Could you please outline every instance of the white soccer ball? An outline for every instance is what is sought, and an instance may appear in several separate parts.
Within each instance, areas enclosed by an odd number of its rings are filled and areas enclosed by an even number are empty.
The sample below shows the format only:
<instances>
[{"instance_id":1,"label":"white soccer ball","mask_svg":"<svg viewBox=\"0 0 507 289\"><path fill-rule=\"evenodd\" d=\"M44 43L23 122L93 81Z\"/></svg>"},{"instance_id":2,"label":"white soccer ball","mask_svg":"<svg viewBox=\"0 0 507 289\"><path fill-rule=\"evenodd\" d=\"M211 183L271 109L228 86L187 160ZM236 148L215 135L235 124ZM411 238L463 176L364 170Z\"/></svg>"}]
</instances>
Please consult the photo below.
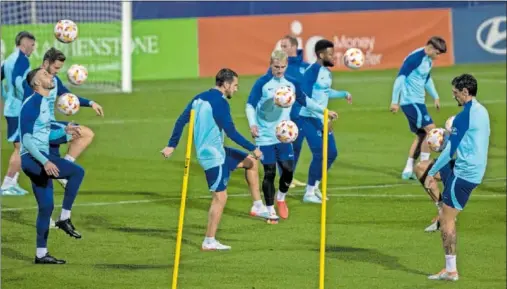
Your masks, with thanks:
<instances>
[{"instance_id":1,"label":"white soccer ball","mask_svg":"<svg viewBox=\"0 0 507 289\"><path fill-rule=\"evenodd\" d=\"M452 132L452 128L453 122L455 118L455 116L452 116L448 118L445 123L445 129L450 133Z\"/></svg>"},{"instance_id":2,"label":"white soccer ball","mask_svg":"<svg viewBox=\"0 0 507 289\"><path fill-rule=\"evenodd\" d=\"M77 96L71 93L65 93L60 96L57 101L57 108L61 113L66 115L68 116L76 114L79 110L80 108L80 104L79 100Z\"/></svg>"},{"instance_id":3,"label":"white soccer ball","mask_svg":"<svg viewBox=\"0 0 507 289\"><path fill-rule=\"evenodd\" d=\"M444 145L446 142L446 130L442 128L434 128L429 132L427 136L426 141L432 151L439 152L441 152L445 146Z\"/></svg>"},{"instance_id":4,"label":"white soccer ball","mask_svg":"<svg viewBox=\"0 0 507 289\"><path fill-rule=\"evenodd\" d=\"M356 48L349 48L344 54L343 59L344 65L351 69L358 69L363 66L365 59L363 52L360 49Z\"/></svg>"},{"instance_id":5,"label":"white soccer ball","mask_svg":"<svg viewBox=\"0 0 507 289\"><path fill-rule=\"evenodd\" d=\"M278 106L285 108L291 107L294 103L296 98L295 93L291 87L287 86L283 86L278 88L275 92L274 99L275 104Z\"/></svg>"},{"instance_id":6,"label":"white soccer ball","mask_svg":"<svg viewBox=\"0 0 507 289\"><path fill-rule=\"evenodd\" d=\"M85 67L81 65L73 64L67 71L67 75L69 82L75 85L79 85L83 84L86 80L88 75L88 71Z\"/></svg>"},{"instance_id":7,"label":"white soccer ball","mask_svg":"<svg viewBox=\"0 0 507 289\"><path fill-rule=\"evenodd\" d=\"M297 139L298 135L298 128L296 124L292 121L288 120L282 120L276 127L276 136L279 141L283 143L291 143L295 141Z\"/></svg>"},{"instance_id":8,"label":"white soccer ball","mask_svg":"<svg viewBox=\"0 0 507 289\"><path fill-rule=\"evenodd\" d=\"M63 43L70 43L74 41L78 36L78 28L76 24L71 20L62 20L58 21L54 28L54 34L57 40Z\"/></svg>"}]
</instances>

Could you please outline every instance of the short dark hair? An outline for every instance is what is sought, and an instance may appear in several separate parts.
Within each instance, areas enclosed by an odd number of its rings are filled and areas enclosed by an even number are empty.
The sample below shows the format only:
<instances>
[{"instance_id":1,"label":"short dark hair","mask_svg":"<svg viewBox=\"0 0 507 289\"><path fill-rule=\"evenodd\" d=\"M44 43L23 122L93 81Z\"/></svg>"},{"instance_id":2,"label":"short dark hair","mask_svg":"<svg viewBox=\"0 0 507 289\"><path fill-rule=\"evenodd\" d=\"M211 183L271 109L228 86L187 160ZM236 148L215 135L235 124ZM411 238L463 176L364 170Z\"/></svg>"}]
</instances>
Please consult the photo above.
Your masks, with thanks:
<instances>
[{"instance_id":1,"label":"short dark hair","mask_svg":"<svg viewBox=\"0 0 507 289\"><path fill-rule=\"evenodd\" d=\"M36 40L34 36L34 35L27 31L21 31L16 35L15 42L16 46L19 46L21 43L22 39L26 38L30 39L34 41Z\"/></svg>"},{"instance_id":2,"label":"short dark hair","mask_svg":"<svg viewBox=\"0 0 507 289\"><path fill-rule=\"evenodd\" d=\"M52 47L44 54L43 58L43 62L47 60L49 61L49 64L51 64L57 61L62 61L63 63L66 59L66 57L63 52L60 51L53 47Z\"/></svg>"},{"instance_id":3,"label":"short dark hair","mask_svg":"<svg viewBox=\"0 0 507 289\"><path fill-rule=\"evenodd\" d=\"M29 86L33 89L34 87L34 80L36 75L38 71L42 69L41 66L30 71L27 75L26 80Z\"/></svg>"},{"instance_id":4,"label":"short dark hair","mask_svg":"<svg viewBox=\"0 0 507 289\"><path fill-rule=\"evenodd\" d=\"M475 77L469 74L462 74L462 75L455 77L452 81L452 85L457 89L462 92L465 87L468 91L469 95L473 96L475 97L477 93L478 88L477 81Z\"/></svg>"},{"instance_id":5,"label":"short dark hair","mask_svg":"<svg viewBox=\"0 0 507 289\"><path fill-rule=\"evenodd\" d=\"M433 36L428 40L427 45L431 45L441 53L446 53L447 49L446 42L442 37L437 36Z\"/></svg>"},{"instance_id":6,"label":"short dark hair","mask_svg":"<svg viewBox=\"0 0 507 289\"><path fill-rule=\"evenodd\" d=\"M288 39L291 44L291 46L298 46L298 42L297 38L291 35L288 34L286 35L281 39Z\"/></svg>"},{"instance_id":7,"label":"short dark hair","mask_svg":"<svg viewBox=\"0 0 507 289\"><path fill-rule=\"evenodd\" d=\"M226 68L222 68L216 75L215 81L216 80L215 84L218 86L222 86L225 82L231 83L234 79L234 77L238 78L238 74L234 71L232 69Z\"/></svg>"},{"instance_id":8,"label":"short dark hair","mask_svg":"<svg viewBox=\"0 0 507 289\"><path fill-rule=\"evenodd\" d=\"M317 42L315 45L315 53L319 59L319 54L328 48L333 48L334 46L333 42L330 41L325 39L322 39L318 41Z\"/></svg>"}]
</instances>

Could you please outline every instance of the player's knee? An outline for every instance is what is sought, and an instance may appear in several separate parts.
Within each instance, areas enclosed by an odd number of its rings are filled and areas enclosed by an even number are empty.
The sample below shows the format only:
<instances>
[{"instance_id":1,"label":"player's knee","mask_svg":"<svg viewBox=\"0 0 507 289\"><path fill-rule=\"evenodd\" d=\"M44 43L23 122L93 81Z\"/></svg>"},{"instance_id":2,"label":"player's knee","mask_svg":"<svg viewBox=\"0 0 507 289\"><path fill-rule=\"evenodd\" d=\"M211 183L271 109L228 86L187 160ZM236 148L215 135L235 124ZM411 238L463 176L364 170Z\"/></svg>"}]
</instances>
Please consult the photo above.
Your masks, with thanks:
<instances>
[{"instance_id":1,"label":"player's knee","mask_svg":"<svg viewBox=\"0 0 507 289\"><path fill-rule=\"evenodd\" d=\"M328 162L331 163L335 161L337 159L338 155L338 151L335 149L333 150L329 150L328 155Z\"/></svg>"},{"instance_id":2,"label":"player's knee","mask_svg":"<svg viewBox=\"0 0 507 289\"><path fill-rule=\"evenodd\" d=\"M273 183L276 177L276 165L274 164L272 165L265 165L264 168L264 181L262 182L266 182Z\"/></svg>"},{"instance_id":3,"label":"player's knee","mask_svg":"<svg viewBox=\"0 0 507 289\"><path fill-rule=\"evenodd\" d=\"M243 163L243 168L247 169L248 170L257 170L258 168L257 160L252 156L248 156L242 163Z\"/></svg>"},{"instance_id":4,"label":"player's knee","mask_svg":"<svg viewBox=\"0 0 507 289\"><path fill-rule=\"evenodd\" d=\"M83 178L85 174L85 172L84 168L76 164L73 164L76 166L75 171L75 175L81 178Z\"/></svg>"},{"instance_id":5,"label":"player's knee","mask_svg":"<svg viewBox=\"0 0 507 289\"><path fill-rule=\"evenodd\" d=\"M282 175L285 174L290 174L292 175L294 171L294 162L291 160L287 160L289 161L285 161L281 162Z\"/></svg>"},{"instance_id":6,"label":"player's knee","mask_svg":"<svg viewBox=\"0 0 507 289\"><path fill-rule=\"evenodd\" d=\"M50 217L54 209L54 202L51 200L44 200L42 197L41 200L39 202L39 209L38 207L39 215L42 217Z\"/></svg>"},{"instance_id":7,"label":"player's knee","mask_svg":"<svg viewBox=\"0 0 507 289\"><path fill-rule=\"evenodd\" d=\"M225 190L220 192L215 192L213 195L213 199L218 203L222 205L225 205L226 201L227 203L228 196Z\"/></svg>"},{"instance_id":8,"label":"player's knee","mask_svg":"<svg viewBox=\"0 0 507 289\"><path fill-rule=\"evenodd\" d=\"M417 163L414 169L416 176L419 178L424 174L427 169L429 165L429 161L421 161Z\"/></svg>"},{"instance_id":9,"label":"player's knee","mask_svg":"<svg viewBox=\"0 0 507 289\"><path fill-rule=\"evenodd\" d=\"M417 130L416 134L418 138L418 141L421 142L424 140L427 134L428 131L429 133L429 129L427 132L426 127L423 129L421 129Z\"/></svg>"},{"instance_id":10,"label":"player's knee","mask_svg":"<svg viewBox=\"0 0 507 289\"><path fill-rule=\"evenodd\" d=\"M313 155L313 160L318 161L322 161L323 157L321 152L315 152L311 155Z\"/></svg>"},{"instance_id":11,"label":"player's knee","mask_svg":"<svg viewBox=\"0 0 507 289\"><path fill-rule=\"evenodd\" d=\"M80 126L81 136L81 137L89 139L90 141L93 140L94 136L95 136L93 131L89 128L85 126Z\"/></svg>"}]
</instances>

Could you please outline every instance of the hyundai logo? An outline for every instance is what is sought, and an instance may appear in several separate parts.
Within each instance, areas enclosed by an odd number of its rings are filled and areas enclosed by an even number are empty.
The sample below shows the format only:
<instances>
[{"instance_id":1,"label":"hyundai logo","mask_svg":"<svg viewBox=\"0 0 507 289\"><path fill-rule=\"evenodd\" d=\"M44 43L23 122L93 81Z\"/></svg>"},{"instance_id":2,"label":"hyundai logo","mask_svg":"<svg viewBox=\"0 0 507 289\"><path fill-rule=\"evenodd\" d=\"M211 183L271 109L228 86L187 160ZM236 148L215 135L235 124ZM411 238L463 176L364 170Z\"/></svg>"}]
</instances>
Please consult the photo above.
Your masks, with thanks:
<instances>
[{"instance_id":1,"label":"hyundai logo","mask_svg":"<svg viewBox=\"0 0 507 289\"><path fill-rule=\"evenodd\" d=\"M507 16L498 16L489 19L483 22L478 28L476 34L476 38L479 45L485 50L490 53L494 54L503 55L507 54L506 42L507 38Z\"/></svg>"}]
</instances>

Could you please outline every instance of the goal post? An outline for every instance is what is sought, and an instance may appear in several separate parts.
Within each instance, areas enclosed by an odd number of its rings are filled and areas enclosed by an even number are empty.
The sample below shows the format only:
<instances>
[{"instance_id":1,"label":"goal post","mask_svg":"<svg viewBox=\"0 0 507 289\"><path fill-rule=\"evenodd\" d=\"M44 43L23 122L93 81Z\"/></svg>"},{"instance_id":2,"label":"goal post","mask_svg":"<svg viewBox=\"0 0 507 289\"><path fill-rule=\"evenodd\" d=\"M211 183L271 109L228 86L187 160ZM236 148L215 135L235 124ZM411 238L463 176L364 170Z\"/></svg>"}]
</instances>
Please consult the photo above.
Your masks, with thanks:
<instances>
[{"instance_id":1,"label":"goal post","mask_svg":"<svg viewBox=\"0 0 507 289\"><path fill-rule=\"evenodd\" d=\"M44 53L52 46L62 51L68 57L59 76L72 89L66 78L66 71L73 64L81 64L87 68L89 75L87 80L80 88L105 92L121 92L128 93L132 91L132 2L126 1L80 1L76 0L64 1L0 1L1 47L0 51L2 62L15 48L15 37L18 32L25 30L31 32L36 38L36 49L30 57L30 63L33 68L41 65ZM67 44L61 43L54 37L53 30L56 23L64 18L74 21L78 26L78 37L74 42Z\"/></svg>"}]
</instances>

